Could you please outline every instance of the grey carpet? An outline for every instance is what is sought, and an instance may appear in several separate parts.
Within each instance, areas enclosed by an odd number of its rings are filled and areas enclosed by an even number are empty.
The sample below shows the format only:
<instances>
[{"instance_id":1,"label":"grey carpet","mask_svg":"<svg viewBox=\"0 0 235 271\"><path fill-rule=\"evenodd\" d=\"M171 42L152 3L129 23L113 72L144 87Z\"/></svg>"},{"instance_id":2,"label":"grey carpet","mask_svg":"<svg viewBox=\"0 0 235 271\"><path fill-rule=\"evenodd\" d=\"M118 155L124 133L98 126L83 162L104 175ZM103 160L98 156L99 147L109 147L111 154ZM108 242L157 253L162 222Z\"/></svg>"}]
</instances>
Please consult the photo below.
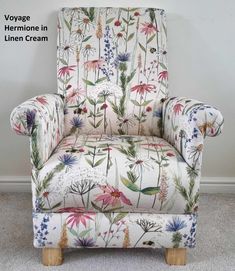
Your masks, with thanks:
<instances>
[{"instance_id":1,"label":"grey carpet","mask_svg":"<svg viewBox=\"0 0 235 271\"><path fill-rule=\"evenodd\" d=\"M209 195L205 194L201 196L197 240L197 247L188 251L188 262L186 266L180 267L169 266L165 264L163 250L143 249L131 249L127 250L117 249L97 249L67 250L65 253L65 259L63 265L58 267L43 267L41 264L41 250L33 248L32 243L31 195L28 193L5 193L0 195L0 271L6 271L16 270L19 271L49 270L90 271L102 270L109 271L118 270L122 271L141 270L147 271L152 270L157 271L172 270L197 271L195 270L206 271L225 271L235 270L235 195Z\"/></svg>"}]
</instances>

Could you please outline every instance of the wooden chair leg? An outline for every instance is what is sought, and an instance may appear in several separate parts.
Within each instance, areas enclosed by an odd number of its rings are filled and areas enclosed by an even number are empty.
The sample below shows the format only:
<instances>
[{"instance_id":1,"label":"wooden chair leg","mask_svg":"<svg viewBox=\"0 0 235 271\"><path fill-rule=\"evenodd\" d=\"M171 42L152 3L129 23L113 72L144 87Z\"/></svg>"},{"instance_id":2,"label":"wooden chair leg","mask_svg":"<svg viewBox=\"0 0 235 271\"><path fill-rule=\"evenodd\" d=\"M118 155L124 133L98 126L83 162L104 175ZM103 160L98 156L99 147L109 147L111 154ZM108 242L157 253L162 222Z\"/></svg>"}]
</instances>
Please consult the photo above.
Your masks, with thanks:
<instances>
[{"instance_id":1,"label":"wooden chair leg","mask_svg":"<svg viewBox=\"0 0 235 271\"><path fill-rule=\"evenodd\" d=\"M48 266L57 266L62 264L63 260L63 256L62 249L60 248L43 248L42 251L42 261L43 265Z\"/></svg>"},{"instance_id":2,"label":"wooden chair leg","mask_svg":"<svg viewBox=\"0 0 235 271\"><path fill-rule=\"evenodd\" d=\"M170 265L185 265L186 263L186 248L166 248L165 255L166 263Z\"/></svg>"}]
</instances>

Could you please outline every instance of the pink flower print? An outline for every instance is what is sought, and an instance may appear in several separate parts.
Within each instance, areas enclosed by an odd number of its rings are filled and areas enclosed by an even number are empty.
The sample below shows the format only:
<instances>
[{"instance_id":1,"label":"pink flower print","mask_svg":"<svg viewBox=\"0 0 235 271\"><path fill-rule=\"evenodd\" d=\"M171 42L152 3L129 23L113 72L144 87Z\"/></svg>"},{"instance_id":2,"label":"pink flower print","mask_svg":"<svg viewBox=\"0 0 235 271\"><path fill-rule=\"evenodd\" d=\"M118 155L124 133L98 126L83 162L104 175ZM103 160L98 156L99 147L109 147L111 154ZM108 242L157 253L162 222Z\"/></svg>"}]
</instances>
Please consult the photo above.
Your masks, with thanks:
<instances>
[{"instance_id":1,"label":"pink flower print","mask_svg":"<svg viewBox=\"0 0 235 271\"><path fill-rule=\"evenodd\" d=\"M178 103L174 105L173 110L174 114L177 115L181 112L183 107L185 106L179 103Z\"/></svg>"},{"instance_id":2,"label":"pink flower print","mask_svg":"<svg viewBox=\"0 0 235 271\"><path fill-rule=\"evenodd\" d=\"M143 33L146 35L150 35L156 32L158 32L157 28L151 23L145 22L146 23L142 23L141 22L142 26L140 30L142 34Z\"/></svg>"},{"instance_id":3,"label":"pink flower print","mask_svg":"<svg viewBox=\"0 0 235 271\"><path fill-rule=\"evenodd\" d=\"M99 67L101 67L104 62L102 59L96 59L98 60L94 60L86 61L84 64L84 66L86 70L95 72L95 71L99 69Z\"/></svg>"},{"instance_id":4,"label":"pink flower print","mask_svg":"<svg viewBox=\"0 0 235 271\"><path fill-rule=\"evenodd\" d=\"M45 97L41 96L37 96L39 97L36 97L36 100L43 105L49 104L48 103Z\"/></svg>"},{"instance_id":5,"label":"pink flower print","mask_svg":"<svg viewBox=\"0 0 235 271\"><path fill-rule=\"evenodd\" d=\"M154 85L150 84L139 84L141 85L136 85L133 87L131 89L132 92L136 91L138 93L142 95L143 95L147 92L149 92L154 91L152 90L156 87Z\"/></svg>"},{"instance_id":6,"label":"pink flower print","mask_svg":"<svg viewBox=\"0 0 235 271\"><path fill-rule=\"evenodd\" d=\"M59 69L58 74L60 77L67 75L70 76L70 71L74 71L74 68L77 66L74 65L70 65L72 66L65 66Z\"/></svg>"},{"instance_id":7,"label":"pink flower print","mask_svg":"<svg viewBox=\"0 0 235 271\"><path fill-rule=\"evenodd\" d=\"M159 73L158 79L161 80L165 79L166 81L168 78L168 71L163 71Z\"/></svg>"},{"instance_id":8,"label":"pink flower print","mask_svg":"<svg viewBox=\"0 0 235 271\"><path fill-rule=\"evenodd\" d=\"M122 192L108 184L106 185L100 185L100 187L103 192L104 193L99 194L95 200L97 203L97 201L101 201L106 205L112 205L113 207L118 205L122 205L120 204L123 203L127 205L132 205L132 203L130 201Z\"/></svg>"},{"instance_id":9,"label":"pink flower print","mask_svg":"<svg viewBox=\"0 0 235 271\"><path fill-rule=\"evenodd\" d=\"M69 215L67 219L67 225L71 224L70 225L72 229L74 226L78 226L80 223L84 225L86 227L87 223L86 225L87 220L93 220L92 216L95 215L95 212L91 211L85 211L85 209L84 208L68 207L67 208L63 208L58 210L58 212L62 213L66 212L70 212L73 213Z\"/></svg>"}]
</instances>

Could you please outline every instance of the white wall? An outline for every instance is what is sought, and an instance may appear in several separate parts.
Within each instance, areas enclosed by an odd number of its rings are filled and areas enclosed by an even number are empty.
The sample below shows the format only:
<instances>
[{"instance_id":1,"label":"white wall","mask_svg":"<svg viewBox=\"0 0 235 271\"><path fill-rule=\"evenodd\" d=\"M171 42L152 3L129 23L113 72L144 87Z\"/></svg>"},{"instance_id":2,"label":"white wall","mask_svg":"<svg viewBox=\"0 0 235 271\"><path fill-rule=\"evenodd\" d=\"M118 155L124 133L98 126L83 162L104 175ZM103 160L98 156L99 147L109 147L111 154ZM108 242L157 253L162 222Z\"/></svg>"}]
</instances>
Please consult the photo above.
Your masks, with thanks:
<instances>
[{"instance_id":1,"label":"white wall","mask_svg":"<svg viewBox=\"0 0 235 271\"><path fill-rule=\"evenodd\" d=\"M220 0L134 0L130 2L126 0L112 1L101 0L97 1L81 0L77 1L71 0L1 0L0 19L0 89L1 93L0 106L0 176L21 176L30 174L28 138L16 136L10 129L9 122L9 116L12 109L21 102L35 95L45 93L52 93L56 91L56 18L57 10L64 6L126 6L131 3L132 6L150 6L163 8L167 11L168 19L168 55L170 79L170 88L172 95L180 95L201 100L216 106L221 110L225 118L225 124L224 133L218 138L208 138L205 150L203 176L214 176L235 177L235 123L234 119L235 89L235 0L229 0L224 1ZM4 19L4 14L19 15L30 15L32 24L43 24L48 25L49 42L45 43L25 43L4 42L4 33L3 29Z\"/></svg>"}]
</instances>

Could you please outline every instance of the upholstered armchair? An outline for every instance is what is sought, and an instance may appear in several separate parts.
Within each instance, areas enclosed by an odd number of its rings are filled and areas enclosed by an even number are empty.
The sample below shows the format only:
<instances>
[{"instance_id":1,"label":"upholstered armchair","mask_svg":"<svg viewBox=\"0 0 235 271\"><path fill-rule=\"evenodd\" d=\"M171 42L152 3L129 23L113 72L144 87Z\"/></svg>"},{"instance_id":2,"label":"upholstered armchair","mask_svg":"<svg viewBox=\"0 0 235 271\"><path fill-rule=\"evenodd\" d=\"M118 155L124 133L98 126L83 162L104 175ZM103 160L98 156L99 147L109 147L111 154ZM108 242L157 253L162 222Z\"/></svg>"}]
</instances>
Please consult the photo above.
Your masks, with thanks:
<instances>
[{"instance_id":1,"label":"upholstered armchair","mask_svg":"<svg viewBox=\"0 0 235 271\"><path fill-rule=\"evenodd\" d=\"M58 21L57 60L58 94L44 94L28 100L14 109L11 115L11 127L19 134L29 136L31 152L34 246L43 249L43 264L48 265L57 265L62 263L62 248L110 248L165 248L167 264L186 264L186 249L195 247L201 163L205 137L220 135L223 123L223 117L217 109L194 100L185 98L169 98L168 83L165 11L157 8L64 8L59 12Z\"/></svg>"}]
</instances>

